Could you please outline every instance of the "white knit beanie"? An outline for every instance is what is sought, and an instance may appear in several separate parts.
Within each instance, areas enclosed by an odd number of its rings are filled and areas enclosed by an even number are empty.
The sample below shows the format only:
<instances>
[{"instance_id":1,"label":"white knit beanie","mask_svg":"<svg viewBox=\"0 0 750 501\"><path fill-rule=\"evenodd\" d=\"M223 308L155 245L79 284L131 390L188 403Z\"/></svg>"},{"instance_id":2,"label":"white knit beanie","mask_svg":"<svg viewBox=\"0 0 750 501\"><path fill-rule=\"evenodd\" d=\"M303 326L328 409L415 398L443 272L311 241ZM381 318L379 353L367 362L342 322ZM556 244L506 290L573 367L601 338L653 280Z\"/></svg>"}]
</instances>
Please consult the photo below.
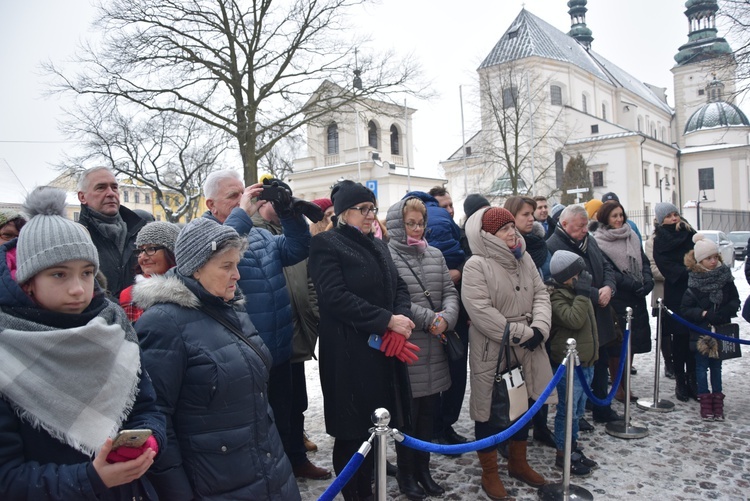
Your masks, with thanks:
<instances>
[{"instance_id":1,"label":"white knit beanie","mask_svg":"<svg viewBox=\"0 0 750 501\"><path fill-rule=\"evenodd\" d=\"M719 254L719 247L715 242L707 238L705 238L703 234L697 233L693 236L694 248L694 253L696 261L699 263L703 260L713 255Z\"/></svg>"},{"instance_id":2,"label":"white knit beanie","mask_svg":"<svg viewBox=\"0 0 750 501\"><path fill-rule=\"evenodd\" d=\"M22 208L30 219L20 232L17 244L17 272L16 279L19 284L23 284L41 271L68 261L82 260L94 263L97 272L99 267L99 259L98 252L86 228L64 217L66 195L64 191L53 187L43 186L35 188L27 197Z\"/></svg>"}]
</instances>

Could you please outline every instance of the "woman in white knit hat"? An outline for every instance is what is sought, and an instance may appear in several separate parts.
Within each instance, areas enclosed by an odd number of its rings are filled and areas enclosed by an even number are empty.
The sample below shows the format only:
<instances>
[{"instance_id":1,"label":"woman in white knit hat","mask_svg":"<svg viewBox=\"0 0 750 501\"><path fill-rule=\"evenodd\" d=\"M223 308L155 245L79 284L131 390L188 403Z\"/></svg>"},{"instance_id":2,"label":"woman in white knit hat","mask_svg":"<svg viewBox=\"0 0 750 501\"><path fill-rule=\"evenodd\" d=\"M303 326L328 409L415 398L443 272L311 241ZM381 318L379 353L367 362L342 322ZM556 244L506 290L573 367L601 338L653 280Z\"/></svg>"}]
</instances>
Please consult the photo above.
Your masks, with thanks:
<instances>
[{"instance_id":1,"label":"woman in white knit hat","mask_svg":"<svg viewBox=\"0 0 750 501\"><path fill-rule=\"evenodd\" d=\"M64 500L77 499L157 499L154 489L143 475L152 464L157 453L166 443L164 417L156 408L154 391L149 379L141 369L140 352L135 333L121 308L107 299L94 280L99 264L98 254L85 227L64 218L65 193L55 188L43 187L33 191L26 200L24 210L31 217L17 239L0 247L0 370L0 499ZM152 436L142 445L112 450L112 438L121 429L148 429ZM17 252L16 270L8 266L5 255L14 248Z\"/></svg>"}]
</instances>

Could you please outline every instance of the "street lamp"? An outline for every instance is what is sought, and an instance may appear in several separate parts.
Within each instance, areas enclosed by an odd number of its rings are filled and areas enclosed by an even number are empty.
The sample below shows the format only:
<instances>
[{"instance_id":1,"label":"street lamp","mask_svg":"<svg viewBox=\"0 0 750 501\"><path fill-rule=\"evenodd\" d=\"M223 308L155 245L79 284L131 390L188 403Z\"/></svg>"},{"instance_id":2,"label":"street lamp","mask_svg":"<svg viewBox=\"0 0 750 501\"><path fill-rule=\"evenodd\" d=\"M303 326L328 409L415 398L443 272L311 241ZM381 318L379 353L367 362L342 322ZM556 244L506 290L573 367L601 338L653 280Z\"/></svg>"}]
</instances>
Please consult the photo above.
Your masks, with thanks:
<instances>
[{"instance_id":1,"label":"street lamp","mask_svg":"<svg viewBox=\"0 0 750 501\"><path fill-rule=\"evenodd\" d=\"M669 181L668 176L665 175L664 177L659 179L660 200L660 202L663 202L662 189L662 183L668 189L670 188L670 184Z\"/></svg>"},{"instance_id":2,"label":"street lamp","mask_svg":"<svg viewBox=\"0 0 750 501\"><path fill-rule=\"evenodd\" d=\"M696 212L697 226L697 230L701 230L701 222L700 207L702 202L708 201L707 197L705 193L705 190L703 190L703 195L701 196L699 191L698 195L699 195L696 201Z\"/></svg>"}]
</instances>

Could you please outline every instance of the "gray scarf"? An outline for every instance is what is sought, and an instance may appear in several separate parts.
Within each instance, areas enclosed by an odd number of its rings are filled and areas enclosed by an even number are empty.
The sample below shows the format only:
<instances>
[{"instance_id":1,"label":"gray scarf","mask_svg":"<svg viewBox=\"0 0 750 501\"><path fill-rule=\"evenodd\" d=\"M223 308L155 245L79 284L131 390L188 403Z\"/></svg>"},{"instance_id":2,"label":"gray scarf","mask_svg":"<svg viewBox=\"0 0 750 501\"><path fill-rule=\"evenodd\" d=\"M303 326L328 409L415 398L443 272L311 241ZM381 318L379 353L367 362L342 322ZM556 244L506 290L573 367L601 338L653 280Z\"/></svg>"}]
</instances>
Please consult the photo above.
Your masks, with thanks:
<instances>
[{"instance_id":1,"label":"gray scarf","mask_svg":"<svg viewBox=\"0 0 750 501\"><path fill-rule=\"evenodd\" d=\"M127 239L127 225L118 212L115 216L108 216L89 208L91 215L91 221L96 228L106 239L111 240L115 243L120 252L123 252Z\"/></svg>"},{"instance_id":2,"label":"gray scarf","mask_svg":"<svg viewBox=\"0 0 750 501\"><path fill-rule=\"evenodd\" d=\"M86 454L94 456L108 437L113 437L129 414L136 399L140 368L140 355L137 340L127 319L117 306L110 302L102 312L86 324L79 327L59 329L0 312L0 395L11 403L20 417L34 426L45 430L58 440Z\"/></svg>"},{"instance_id":3,"label":"gray scarf","mask_svg":"<svg viewBox=\"0 0 750 501\"><path fill-rule=\"evenodd\" d=\"M640 240L629 224L625 223L621 228L616 229L601 224L593 235L600 248L615 265L620 272L630 275L638 281L642 282L643 278L642 273L642 261Z\"/></svg>"},{"instance_id":4,"label":"gray scarf","mask_svg":"<svg viewBox=\"0 0 750 501\"><path fill-rule=\"evenodd\" d=\"M711 303L717 305L721 305L723 298L722 288L728 283L735 280L729 267L721 264L713 270L707 270L698 264L699 269L706 270L701 272L690 271L688 279L688 287L696 289L703 293L708 293Z\"/></svg>"}]
</instances>

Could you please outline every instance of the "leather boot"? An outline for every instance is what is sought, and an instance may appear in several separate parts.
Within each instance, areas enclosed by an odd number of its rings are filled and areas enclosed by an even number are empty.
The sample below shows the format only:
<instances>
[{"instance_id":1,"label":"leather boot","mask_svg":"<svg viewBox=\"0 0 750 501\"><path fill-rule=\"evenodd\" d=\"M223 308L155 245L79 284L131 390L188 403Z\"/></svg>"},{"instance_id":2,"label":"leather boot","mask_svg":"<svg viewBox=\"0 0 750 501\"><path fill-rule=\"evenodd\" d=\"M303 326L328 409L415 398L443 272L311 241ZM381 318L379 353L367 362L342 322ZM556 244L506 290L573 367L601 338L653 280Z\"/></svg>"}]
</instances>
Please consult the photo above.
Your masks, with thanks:
<instances>
[{"instance_id":1,"label":"leather boot","mask_svg":"<svg viewBox=\"0 0 750 501\"><path fill-rule=\"evenodd\" d=\"M698 395L700 403L700 415L703 420L714 420L714 401L713 394L706 393L704 394L700 394Z\"/></svg>"},{"instance_id":2,"label":"leather boot","mask_svg":"<svg viewBox=\"0 0 750 501\"><path fill-rule=\"evenodd\" d=\"M687 381L688 393L690 397L697 401L698 401L697 384L697 377L694 370L692 373L687 375Z\"/></svg>"},{"instance_id":3,"label":"leather boot","mask_svg":"<svg viewBox=\"0 0 750 501\"><path fill-rule=\"evenodd\" d=\"M620 358L608 357L608 362L610 374L612 381L614 381L616 377L618 368L619 368ZM625 374L623 374L621 378L620 385L617 389L616 393L614 398L619 401L625 403ZM630 399L632 403L638 399L631 393ZM630 370L627 365L624 367L624 371Z\"/></svg>"},{"instance_id":4,"label":"leather boot","mask_svg":"<svg viewBox=\"0 0 750 501\"><path fill-rule=\"evenodd\" d=\"M690 398L689 393L687 382L684 372L682 373L675 371L675 395L677 399L683 402L687 402Z\"/></svg>"},{"instance_id":5,"label":"leather boot","mask_svg":"<svg viewBox=\"0 0 750 501\"><path fill-rule=\"evenodd\" d=\"M724 394L720 392L712 393L713 411L714 419L722 421L725 419L724 412L724 406L723 402L725 398Z\"/></svg>"},{"instance_id":6,"label":"leather boot","mask_svg":"<svg viewBox=\"0 0 750 501\"><path fill-rule=\"evenodd\" d=\"M554 448L556 448L556 445L553 434L547 425L548 409L550 407L546 404L541 407L538 413L534 415L532 419L533 425L533 438L535 442ZM530 408L536 401L529 399L530 404Z\"/></svg>"},{"instance_id":7,"label":"leather boot","mask_svg":"<svg viewBox=\"0 0 750 501\"><path fill-rule=\"evenodd\" d=\"M482 473L481 482L482 488L489 498L493 500L508 500L513 499L509 497L499 476L497 460L497 451L493 450L489 452L477 451L482 469Z\"/></svg>"},{"instance_id":8,"label":"leather boot","mask_svg":"<svg viewBox=\"0 0 750 501\"><path fill-rule=\"evenodd\" d=\"M438 483L433 480L429 468L429 453L419 451L415 451L416 461L416 469L414 476L427 495L434 497L441 496L445 493L445 489L441 487Z\"/></svg>"},{"instance_id":9,"label":"leather boot","mask_svg":"<svg viewBox=\"0 0 750 501\"><path fill-rule=\"evenodd\" d=\"M527 462L527 440L519 441L511 440L509 443L509 448L508 471L511 476L533 487L540 487L546 483L544 477L532 469Z\"/></svg>"},{"instance_id":10,"label":"leather boot","mask_svg":"<svg viewBox=\"0 0 750 501\"><path fill-rule=\"evenodd\" d=\"M400 492L406 496L409 500L416 501L421 501L427 497L426 493L418 484L414 474L415 464L415 450L397 444L396 446L398 471L396 477Z\"/></svg>"}]
</instances>

